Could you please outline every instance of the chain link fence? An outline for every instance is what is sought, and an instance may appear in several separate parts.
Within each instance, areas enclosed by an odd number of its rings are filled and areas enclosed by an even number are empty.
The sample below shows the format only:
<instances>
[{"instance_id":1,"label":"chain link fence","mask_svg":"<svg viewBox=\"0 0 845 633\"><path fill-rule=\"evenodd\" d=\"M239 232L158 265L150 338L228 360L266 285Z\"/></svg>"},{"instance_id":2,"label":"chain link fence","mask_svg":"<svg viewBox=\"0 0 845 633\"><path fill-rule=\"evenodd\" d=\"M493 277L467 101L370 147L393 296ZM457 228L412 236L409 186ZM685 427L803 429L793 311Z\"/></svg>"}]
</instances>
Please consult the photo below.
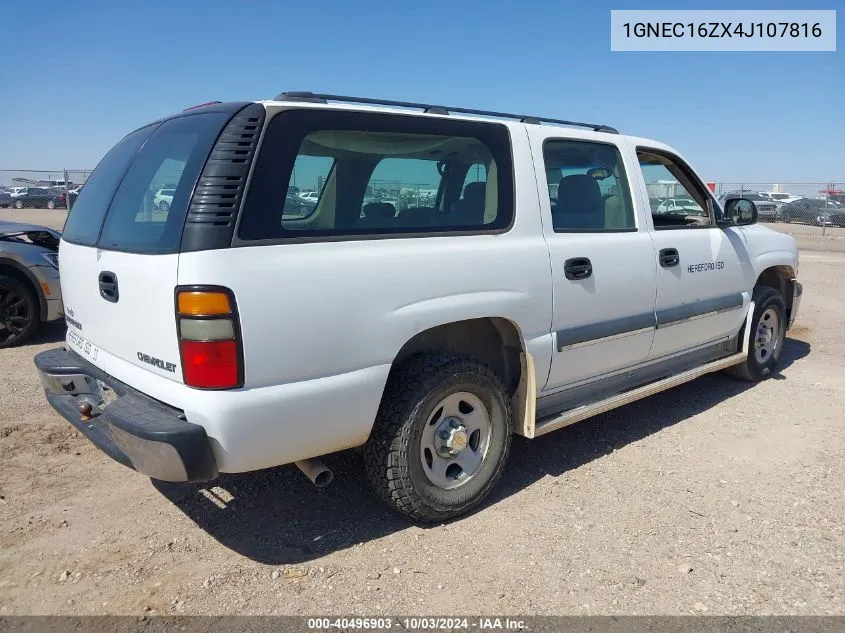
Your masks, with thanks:
<instances>
[{"instance_id":1,"label":"chain link fence","mask_svg":"<svg viewBox=\"0 0 845 633\"><path fill-rule=\"evenodd\" d=\"M5 208L67 209L71 208L79 192L86 182L92 170L0 170L0 207Z\"/></svg>"}]
</instances>

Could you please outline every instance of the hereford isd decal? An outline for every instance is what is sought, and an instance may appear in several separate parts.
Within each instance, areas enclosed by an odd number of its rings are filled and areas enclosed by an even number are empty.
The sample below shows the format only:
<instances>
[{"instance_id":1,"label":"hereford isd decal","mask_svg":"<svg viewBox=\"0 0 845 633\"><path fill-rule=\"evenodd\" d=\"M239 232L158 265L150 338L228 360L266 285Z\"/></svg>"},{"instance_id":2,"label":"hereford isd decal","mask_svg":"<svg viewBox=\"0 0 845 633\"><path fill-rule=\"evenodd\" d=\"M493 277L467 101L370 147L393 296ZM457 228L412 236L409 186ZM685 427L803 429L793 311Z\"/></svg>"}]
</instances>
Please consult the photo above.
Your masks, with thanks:
<instances>
[{"instance_id":1,"label":"hereford isd decal","mask_svg":"<svg viewBox=\"0 0 845 633\"><path fill-rule=\"evenodd\" d=\"M690 274L720 270L725 267L724 261L714 261L688 265L687 270Z\"/></svg>"}]
</instances>

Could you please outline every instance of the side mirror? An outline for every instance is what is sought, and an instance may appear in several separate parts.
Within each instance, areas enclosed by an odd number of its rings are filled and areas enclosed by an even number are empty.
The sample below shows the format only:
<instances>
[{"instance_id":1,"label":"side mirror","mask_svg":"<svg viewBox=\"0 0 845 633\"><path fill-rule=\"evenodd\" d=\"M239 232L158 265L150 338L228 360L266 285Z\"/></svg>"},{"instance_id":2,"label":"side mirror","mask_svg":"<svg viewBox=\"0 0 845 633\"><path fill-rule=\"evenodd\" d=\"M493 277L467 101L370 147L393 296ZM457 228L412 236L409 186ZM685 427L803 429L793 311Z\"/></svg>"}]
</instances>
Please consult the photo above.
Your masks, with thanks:
<instances>
[{"instance_id":1,"label":"side mirror","mask_svg":"<svg viewBox=\"0 0 845 633\"><path fill-rule=\"evenodd\" d=\"M740 197L731 197L725 200L724 211L723 226L743 226L753 224L757 222L758 212L756 205L752 200Z\"/></svg>"}]
</instances>

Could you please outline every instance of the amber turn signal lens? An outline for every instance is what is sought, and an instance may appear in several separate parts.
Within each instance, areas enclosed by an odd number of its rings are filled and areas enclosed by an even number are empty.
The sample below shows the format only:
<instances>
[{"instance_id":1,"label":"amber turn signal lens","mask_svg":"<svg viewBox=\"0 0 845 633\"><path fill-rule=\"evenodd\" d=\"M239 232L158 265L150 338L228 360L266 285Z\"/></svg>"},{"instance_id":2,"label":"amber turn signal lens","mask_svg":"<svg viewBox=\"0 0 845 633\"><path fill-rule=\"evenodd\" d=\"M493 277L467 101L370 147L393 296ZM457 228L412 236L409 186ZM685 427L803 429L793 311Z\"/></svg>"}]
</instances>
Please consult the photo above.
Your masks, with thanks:
<instances>
[{"instance_id":1,"label":"amber turn signal lens","mask_svg":"<svg viewBox=\"0 0 845 633\"><path fill-rule=\"evenodd\" d=\"M219 292L182 291L178 294L177 303L178 312L183 315L203 316L229 314L231 311L231 307L227 293Z\"/></svg>"}]
</instances>

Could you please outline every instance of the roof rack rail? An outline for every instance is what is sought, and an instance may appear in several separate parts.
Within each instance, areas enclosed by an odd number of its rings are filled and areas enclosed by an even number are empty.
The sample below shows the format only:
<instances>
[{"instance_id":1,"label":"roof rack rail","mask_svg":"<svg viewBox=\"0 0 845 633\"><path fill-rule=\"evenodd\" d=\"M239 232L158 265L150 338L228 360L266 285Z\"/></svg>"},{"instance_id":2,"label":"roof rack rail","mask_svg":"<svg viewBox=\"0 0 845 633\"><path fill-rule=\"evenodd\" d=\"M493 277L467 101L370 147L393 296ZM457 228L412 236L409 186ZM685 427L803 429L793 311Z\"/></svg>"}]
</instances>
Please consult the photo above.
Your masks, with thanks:
<instances>
[{"instance_id":1,"label":"roof rack rail","mask_svg":"<svg viewBox=\"0 0 845 633\"><path fill-rule=\"evenodd\" d=\"M448 115L450 112L500 118L517 119L522 123L540 124L541 122L588 128L594 131L618 134L618 130L607 125L587 123L544 117L531 116L457 107L370 98L315 93L304 91L294 91L292 92L283 92L276 96L274 100L279 101L286 101L320 103L326 104L330 101L422 109L424 112L444 115Z\"/></svg>"}]
</instances>

